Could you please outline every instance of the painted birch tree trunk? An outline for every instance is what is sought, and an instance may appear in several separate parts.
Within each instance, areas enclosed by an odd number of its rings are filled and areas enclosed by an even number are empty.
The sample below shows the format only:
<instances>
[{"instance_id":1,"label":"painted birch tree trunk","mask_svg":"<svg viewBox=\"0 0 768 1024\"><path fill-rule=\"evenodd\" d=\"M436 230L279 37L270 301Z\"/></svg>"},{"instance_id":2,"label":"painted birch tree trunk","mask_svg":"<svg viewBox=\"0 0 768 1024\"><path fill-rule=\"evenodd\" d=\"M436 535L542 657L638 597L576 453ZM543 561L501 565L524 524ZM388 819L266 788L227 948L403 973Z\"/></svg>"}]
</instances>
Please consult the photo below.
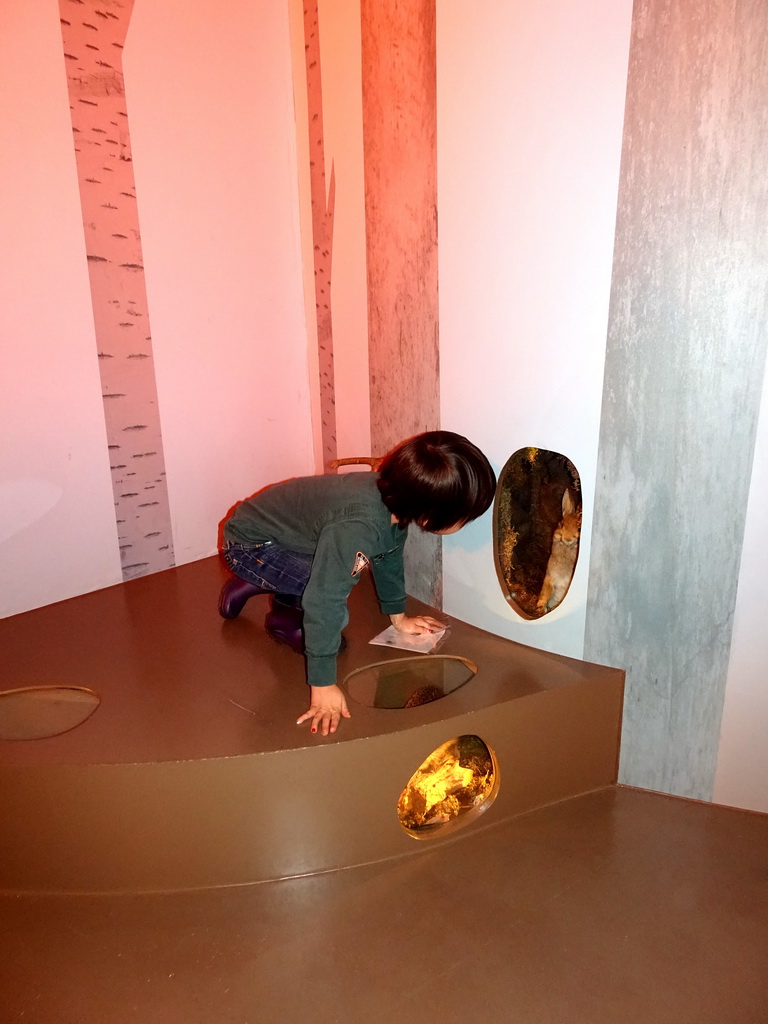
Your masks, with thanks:
<instances>
[{"instance_id":1,"label":"painted birch tree trunk","mask_svg":"<svg viewBox=\"0 0 768 1024\"><path fill-rule=\"evenodd\" d=\"M372 452L379 456L408 436L440 427L439 390L436 139L436 0L361 0L362 31L363 112ZM436 607L442 604L442 565L440 539L412 529L406 550L408 592Z\"/></svg>"},{"instance_id":2,"label":"painted birch tree trunk","mask_svg":"<svg viewBox=\"0 0 768 1024\"><path fill-rule=\"evenodd\" d=\"M315 295L318 347L322 453L326 472L337 455L331 280L335 189L335 174L332 166L328 191L326 186L318 6L315 0L304 6L305 53L308 107L311 205L312 217Z\"/></svg>"},{"instance_id":3,"label":"painted birch tree trunk","mask_svg":"<svg viewBox=\"0 0 768 1024\"><path fill-rule=\"evenodd\" d=\"M136 197L122 66L122 54L134 0L60 0L61 25L100 369L123 575L126 580L174 565L172 538Z\"/></svg>"}]
</instances>

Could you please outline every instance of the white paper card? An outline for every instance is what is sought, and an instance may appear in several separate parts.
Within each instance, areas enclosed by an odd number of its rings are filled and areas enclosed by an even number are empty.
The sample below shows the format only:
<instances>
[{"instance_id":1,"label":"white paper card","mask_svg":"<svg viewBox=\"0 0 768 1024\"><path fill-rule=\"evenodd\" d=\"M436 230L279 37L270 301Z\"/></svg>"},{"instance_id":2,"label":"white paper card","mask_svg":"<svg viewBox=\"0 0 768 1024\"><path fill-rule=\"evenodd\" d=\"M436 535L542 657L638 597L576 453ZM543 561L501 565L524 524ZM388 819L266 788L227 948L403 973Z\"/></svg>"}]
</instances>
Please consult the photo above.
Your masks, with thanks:
<instances>
[{"instance_id":1,"label":"white paper card","mask_svg":"<svg viewBox=\"0 0 768 1024\"><path fill-rule=\"evenodd\" d=\"M446 632L445 628L431 633L415 634L410 634L399 631L394 626L390 626L372 639L369 644L386 646L408 651L420 653L429 653L436 649Z\"/></svg>"}]
</instances>

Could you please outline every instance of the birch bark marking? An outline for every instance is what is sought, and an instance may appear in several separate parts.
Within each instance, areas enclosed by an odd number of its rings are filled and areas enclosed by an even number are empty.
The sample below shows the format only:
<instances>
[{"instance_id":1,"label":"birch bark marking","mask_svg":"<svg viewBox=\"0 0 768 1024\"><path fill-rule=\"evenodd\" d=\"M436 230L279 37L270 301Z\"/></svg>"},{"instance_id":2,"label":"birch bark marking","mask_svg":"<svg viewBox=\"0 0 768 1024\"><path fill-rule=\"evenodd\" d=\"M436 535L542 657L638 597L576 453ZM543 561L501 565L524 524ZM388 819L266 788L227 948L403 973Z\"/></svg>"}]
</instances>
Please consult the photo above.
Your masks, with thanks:
<instances>
[{"instance_id":1,"label":"birch bark marking","mask_svg":"<svg viewBox=\"0 0 768 1024\"><path fill-rule=\"evenodd\" d=\"M122 53L134 0L60 0L60 15L98 351L123 575L126 580L174 565L173 548L139 226L122 67Z\"/></svg>"},{"instance_id":2,"label":"birch bark marking","mask_svg":"<svg viewBox=\"0 0 768 1024\"><path fill-rule=\"evenodd\" d=\"M372 453L382 454L405 437L440 426L438 323L436 117L436 0L361 0L364 161ZM440 539L413 531L407 546L409 593L439 607L442 599Z\"/></svg>"},{"instance_id":3,"label":"birch bark marking","mask_svg":"<svg viewBox=\"0 0 768 1024\"><path fill-rule=\"evenodd\" d=\"M304 6L304 26L308 108L311 204L312 213L314 276L319 360L320 388L321 434L324 465L327 471L329 463L337 457L331 287L332 251L335 191L335 172L332 164L327 198L324 148L318 4L316 0Z\"/></svg>"}]
</instances>

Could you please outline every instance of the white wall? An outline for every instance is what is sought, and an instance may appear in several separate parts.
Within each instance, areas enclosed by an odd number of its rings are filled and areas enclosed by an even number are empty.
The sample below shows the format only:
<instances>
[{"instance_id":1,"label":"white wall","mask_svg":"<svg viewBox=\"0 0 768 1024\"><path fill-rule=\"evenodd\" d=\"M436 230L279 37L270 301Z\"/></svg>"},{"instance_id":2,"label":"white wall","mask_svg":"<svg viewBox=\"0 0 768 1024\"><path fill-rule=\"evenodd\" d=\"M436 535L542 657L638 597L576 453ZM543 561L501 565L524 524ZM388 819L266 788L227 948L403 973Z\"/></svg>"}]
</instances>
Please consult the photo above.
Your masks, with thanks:
<instances>
[{"instance_id":1,"label":"white wall","mask_svg":"<svg viewBox=\"0 0 768 1024\"><path fill-rule=\"evenodd\" d=\"M184 0L139 0L134 11L125 50L124 65L161 420L177 565L215 551L218 522L233 503L274 480L313 471L306 328L304 315L290 39L287 4L253 4L244 0L201 0L191 9Z\"/></svg>"},{"instance_id":2,"label":"white wall","mask_svg":"<svg viewBox=\"0 0 768 1024\"><path fill-rule=\"evenodd\" d=\"M719 747L713 799L720 803L768 812L768 743L765 736L768 723L768 687L766 683L766 625L768 621L768 553L765 546L768 533L768 376L764 386L746 521Z\"/></svg>"},{"instance_id":3,"label":"white wall","mask_svg":"<svg viewBox=\"0 0 768 1024\"><path fill-rule=\"evenodd\" d=\"M445 611L503 636L547 650L578 657L583 650L588 565L632 4L631 0L543 0L539 2L480 0L472 4L446 0L438 5L438 206L440 269L440 337L442 426L465 434L485 451L498 471L517 448L534 446L560 452L574 463L582 478L584 509L581 551L574 581L564 604L542 620L524 622L505 601L494 570L490 514L444 542Z\"/></svg>"},{"instance_id":4,"label":"white wall","mask_svg":"<svg viewBox=\"0 0 768 1024\"><path fill-rule=\"evenodd\" d=\"M2 185L0 212L0 438L0 615L13 614L122 580L95 337L57 3L47 0L27 0L7 6L0 41L0 178Z\"/></svg>"}]
</instances>

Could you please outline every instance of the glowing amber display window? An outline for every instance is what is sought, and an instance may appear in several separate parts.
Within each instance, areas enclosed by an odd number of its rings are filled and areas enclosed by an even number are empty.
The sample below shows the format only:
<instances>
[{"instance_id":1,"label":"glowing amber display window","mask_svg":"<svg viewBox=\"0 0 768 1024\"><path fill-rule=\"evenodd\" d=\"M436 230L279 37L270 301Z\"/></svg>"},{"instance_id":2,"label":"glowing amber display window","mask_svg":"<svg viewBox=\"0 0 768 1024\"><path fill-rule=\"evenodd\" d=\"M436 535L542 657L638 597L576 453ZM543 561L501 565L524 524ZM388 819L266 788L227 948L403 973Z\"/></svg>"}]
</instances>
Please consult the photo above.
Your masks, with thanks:
<instances>
[{"instance_id":1,"label":"glowing amber display window","mask_svg":"<svg viewBox=\"0 0 768 1024\"><path fill-rule=\"evenodd\" d=\"M513 454L500 474L493 514L495 560L498 577L507 600L524 619L537 619L555 609L565 598L573 577L578 557L582 517L582 506L580 476L574 466L564 455L537 448L523 448Z\"/></svg>"},{"instance_id":2,"label":"glowing amber display window","mask_svg":"<svg viewBox=\"0 0 768 1024\"><path fill-rule=\"evenodd\" d=\"M426 759L411 778L399 798L397 809L399 820L406 831L415 838L426 838L446 829L468 824L480 813L489 807L498 790L498 769L493 753L477 735L463 735L443 744Z\"/></svg>"},{"instance_id":3,"label":"glowing amber display window","mask_svg":"<svg viewBox=\"0 0 768 1024\"><path fill-rule=\"evenodd\" d=\"M464 685L476 674L477 666L467 659L456 656L442 655L418 655L420 656L375 663L355 671L345 678L344 685L350 697L358 703L370 707L389 709L413 708L440 699Z\"/></svg>"},{"instance_id":4,"label":"glowing amber display window","mask_svg":"<svg viewBox=\"0 0 768 1024\"><path fill-rule=\"evenodd\" d=\"M0 740L26 740L47 738L66 732L82 724L96 709L101 701L98 694L88 688L67 686L38 686L0 691Z\"/></svg>"}]
</instances>

